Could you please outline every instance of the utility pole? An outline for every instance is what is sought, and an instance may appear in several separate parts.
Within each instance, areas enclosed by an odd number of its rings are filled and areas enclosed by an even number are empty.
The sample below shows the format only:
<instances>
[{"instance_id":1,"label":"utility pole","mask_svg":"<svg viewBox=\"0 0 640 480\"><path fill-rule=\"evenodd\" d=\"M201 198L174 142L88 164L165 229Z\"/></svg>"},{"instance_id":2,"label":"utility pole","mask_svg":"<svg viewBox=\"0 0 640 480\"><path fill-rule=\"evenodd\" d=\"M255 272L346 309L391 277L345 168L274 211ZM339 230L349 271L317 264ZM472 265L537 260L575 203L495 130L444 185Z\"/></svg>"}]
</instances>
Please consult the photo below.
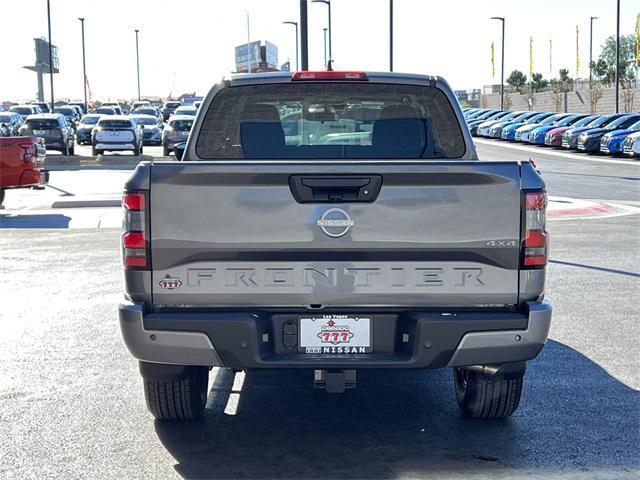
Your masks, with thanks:
<instances>
[{"instance_id":1,"label":"utility pole","mask_svg":"<svg viewBox=\"0 0 640 480\"><path fill-rule=\"evenodd\" d=\"M307 9L307 0L300 0L300 25L301 59L301 70L306 71L308 70L308 32Z\"/></svg>"},{"instance_id":2,"label":"utility pole","mask_svg":"<svg viewBox=\"0 0 640 480\"><path fill-rule=\"evenodd\" d=\"M389 9L390 7L389 14L389 53L390 57L389 58L390 72L393 72L393 0L389 0Z\"/></svg>"},{"instance_id":3,"label":"utility pole","mask_svg":"<svg viewBox=\"0 0 640 480\"><path fill-rule=\"evenodd\" d=\"M140 87L140 73L139 52L139 43L138 38L139 30L135 28L136 42L136 52L137 74L137 92L138 100L142 99L141 98Z\"/></svg>"},{"instance_id":4,"label":"utility pole","mask_svg":"<svg viewBox=\"0 0 640 480\"><path fill-rule=\"evenodd\" d=\"M299 69L299 55L298 34L298 22L290 21L286 21L282 23L296 26L295 27L295 40L296 50L295 48L296 54L296 71L300 70Z\"/></svg>"},{"instance_id":5,"label":"utility pole","mask_svg":"<svg viewBox=\"0 0 640 480\"><path fill-rule=\"evenodd\" d=\"M49 54L49 69L50 77L51 99L51 112L53 113L55 110L54 87L53 72L53 60L52 49L53 51L51 32L51 21L50 4L50 0L47 0L47 6L48 28L48 32Z\"/></svg>"},{"instance_id":6,"label":"utility pole","mask_svg":"<svg viewBox=\"0 0 640 480\"><path fill-rule=\"evenodd\" d=\"M589 61L589 85L591 88L592 80L592 76L593 70L592 66L593 60L593 21L594 19L598 19L598 17L595 17L591 16L590 19L590 38Z\"/></svg>"},{"instance_id":7,"label":"utility pole","mask_svg":"<svg viewBox=\"0 0 640 480\"><path fill-rule=\"evenodd\" d=\"M85 112L89 111L88 110L87 97L87 80L86 71L85 48L85 43L84 22L85 18L77 18L81 21L82 43L82 48L83 70L83 77L84 99L84 104Z\"/></svg>"},{"instance_id":8,"label":"utility pole","mask_svg":"<svg viewBox=\"0 0 640 480\"><path fill-rule=\"evenodd\" d=\"M494 20L498 20L502 22L502 36L501 59L501 87L500 91L501 97L501 110L504 110L504 69L505 47L505 17L490 17Z\"/></svg>"},{"instance_id":9,"label":"utility pole","mask_svg":"<svg viewBox=\"0 0 640 480\"><path fill-rule=\"evenodd\" d=\"M620 65L620 0L617 0L616 28L616 59L615 82L615 112L619 114L619 94L620 72L619 73Z\"/></svg>"}]
</instances>

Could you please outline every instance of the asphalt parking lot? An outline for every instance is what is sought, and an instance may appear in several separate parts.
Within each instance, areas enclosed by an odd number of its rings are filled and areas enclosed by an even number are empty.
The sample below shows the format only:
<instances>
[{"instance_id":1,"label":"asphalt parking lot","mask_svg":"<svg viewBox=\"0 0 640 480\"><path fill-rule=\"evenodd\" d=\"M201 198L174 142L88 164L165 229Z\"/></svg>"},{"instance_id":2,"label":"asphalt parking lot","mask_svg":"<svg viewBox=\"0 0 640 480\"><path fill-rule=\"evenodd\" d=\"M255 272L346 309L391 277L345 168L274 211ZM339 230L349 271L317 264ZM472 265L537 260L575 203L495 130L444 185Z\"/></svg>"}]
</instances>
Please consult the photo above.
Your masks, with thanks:
<instances>
[{"instance_id":1,"label":"asphalt parking lot","mask_svg":"<svg viewBox=\"0 0 640 480\"><path fill-rule=\"evenodd\" d=\"M312 389L311 372L251 371L239 374L224 369L213 372L204 421L185 424L154 421L146 410L136 363L122 345L115 310L123 295L118 228L55 228L37 218L28 227L6 228L7 219L43 211L55 216L65 209L50 209L51 202L66 198L63 193L45 190L7 199L7 212L0 211L0 268L3 274L0 351L4 373L0 378L0 395L3 405L0 415L0 478L226 478L540 478L637 479L640 471L640 400L638 304L640 281L640 215L628 214L560 218L548 221L552 240L547 292L555 307L549 344L527 370L522 405L511 419L486 422L461 418L456 404L450 370L415 372L370 371L359 373L357 388L339 396ZM541 150L537 158L551 195L610 202L631 207L640 206L640 177L637 164L601 162L596 159L555 157ZM88 182L104 179L96 199L109 199L127 171L96 170L79 174L58 187L86 199ZM477 145L481 158L528 158L532 153L502 145ZM119 214L116 207L93 208L97 215ZM52 197L37 199L39 192Z\"/></svg>"}]
</instances>

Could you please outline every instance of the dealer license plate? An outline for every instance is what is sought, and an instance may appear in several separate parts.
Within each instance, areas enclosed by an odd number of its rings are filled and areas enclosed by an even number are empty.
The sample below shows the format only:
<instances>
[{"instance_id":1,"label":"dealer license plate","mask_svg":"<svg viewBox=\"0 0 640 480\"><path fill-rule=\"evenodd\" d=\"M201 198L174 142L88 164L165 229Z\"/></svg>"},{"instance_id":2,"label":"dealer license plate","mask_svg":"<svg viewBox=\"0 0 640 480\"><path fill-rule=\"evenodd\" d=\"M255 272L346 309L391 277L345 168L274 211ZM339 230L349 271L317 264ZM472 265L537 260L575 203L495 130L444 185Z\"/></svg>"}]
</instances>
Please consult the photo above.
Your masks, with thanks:
<instances>
[{"instance_id":1,"label":"dealer license plate","mask_svg":"<svg viewBox=\"0 0 640 480\"><path fill-rule=\"evenodd\" d=\"M46 135L48 133L47 130L35 130L33 131L34 135Z\"/></svg>"},{"instance_id":2,"label":"dealer license plate","mask_svg":"<svg viewBox=\"0 0 640 480\"><path fill-rule=\"evenodd\" d=\"M372 352L371 325L371 318L351 315L326 315L311 317L300 317L299 340L299 352L313 354L359 354Z\"/></svg>"}]
</instances>

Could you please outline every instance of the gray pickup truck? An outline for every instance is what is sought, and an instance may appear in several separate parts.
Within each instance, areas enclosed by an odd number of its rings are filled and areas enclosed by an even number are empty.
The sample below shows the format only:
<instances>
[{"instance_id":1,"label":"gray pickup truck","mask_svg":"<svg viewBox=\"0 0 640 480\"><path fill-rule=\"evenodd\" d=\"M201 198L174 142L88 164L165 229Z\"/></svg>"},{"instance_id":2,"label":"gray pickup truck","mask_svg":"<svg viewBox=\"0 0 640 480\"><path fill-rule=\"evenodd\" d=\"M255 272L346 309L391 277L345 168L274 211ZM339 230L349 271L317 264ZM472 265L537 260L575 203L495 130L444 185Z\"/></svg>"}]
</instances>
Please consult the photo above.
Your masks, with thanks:
<instances>
[{"instance_id":1,"label":"gray pickup truck","mask_svg":"<svg viewBox=\"0 0 640 480\"><path fill-rule=\"evenodd\" d=\"M452 367L457 401L465 415L482 418L506 418L518 408L527 361L537 356L548 338L552 307L544 298L547 237L545 226L546 193L543 180L530 161L479 161L458 104L448 84L439 77L401 74L327 71L232 76L213 87L200 108L180 162L141 162L125 186L122 246L127 301L119 306L120 327L127 347L140 364L148 409L159 419L189 419L201 416L207 399L209 369L310 369L314 384L334 393L355 386L357 369L419 369Z\"/></svg>"}]
</instances>

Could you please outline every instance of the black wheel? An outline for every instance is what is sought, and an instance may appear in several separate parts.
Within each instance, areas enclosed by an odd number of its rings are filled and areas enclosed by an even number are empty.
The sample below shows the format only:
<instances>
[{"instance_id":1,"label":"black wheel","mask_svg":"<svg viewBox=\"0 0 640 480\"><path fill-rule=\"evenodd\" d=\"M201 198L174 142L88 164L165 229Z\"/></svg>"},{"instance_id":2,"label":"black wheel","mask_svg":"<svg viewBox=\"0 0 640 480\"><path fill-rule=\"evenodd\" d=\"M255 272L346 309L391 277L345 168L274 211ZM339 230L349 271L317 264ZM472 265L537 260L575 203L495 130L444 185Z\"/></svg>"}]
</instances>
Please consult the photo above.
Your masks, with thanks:
<instances>
[{"instance_id":1,"label":"black wheel","mask_svg":"<svg viewBox=\"0 0 640 480\"><path fill-rule=\"evenodd\" d=\"M170 150L167 148L169 147L163 146L163 156L169 156L170 154Z\"/></svg>"},{"instance_id":2,"label":"black wheel","mask_svg":"<svg viewBox=\"0 0 640 480\"><path fill-rule=\"evenodd\" d=\"M0 189L0 207L1 209L5 196L5 191L4 189Z\"/></svg>"},{"instance_id":3,"label":"black wheel","mask_svg":"<svg viewBox=\"0 0 640 480\"><path fill-rule=\"evenodd\" d=\"M69 150L69 155L73 155L72 156L75 154L75 147L76 146L72 145Z\"/></svg>"},{"instance_id":4,"label":"black wheel","mask_svg":"<svg viewBox=\"0 0 640 480\"><path fill-rule=\"evenodd\" d=\"M68 156L69 154L69 147L67 143L65 143L65 144L61 153L63 154L61 155Z\"/></svg>"},{"instance_id":5,"label":"black wheel","mask_svg":"<svg viewBox=\"0 0 640 480\"><path fill-rule=\"evenodd\" d=\"M92 154L93 156L97 156L99 154L98 151L95 146L92 146Z\"/></svg>"},{"instance_id":6,"label":"black wheel","mask_svg":"<svg viewBox=\"0 0 640 480\"><path fill-rule=\"evenodd\" d=\"M141 155L143 154L144 150L144 145L141 145L139 151Z\"/></svg>"},{"instance_id":7,"label":"black wheel","mask_svg":"<svg viewBox=\"0 0 640 480\"><path fill-rule=\"evenodd\" d=\"M144 389L147 407L154 417L158 419L175 420L186 420L195 419L201 416L206 405L209 372L208 367L187 367L183 375L174 380L164 380L160 381L144 380Z\"/></svg>"},{"instance_id":8,"label":"black wheel","mask_svg":"<svg viewBox=\"0 0 640 480\"><path fill-rule=\"evenodd\" d=\"M141 147L136 146L133 151L133 155L135 156L139 156L141 153Z\"/></svg>"},{"instance_id":9,"label":"black wheel","mask_svg":"<svg viewBox=\"0 0 640 480\"><path fill-rule=\"evenodd\" d=\"M523 378L524 372L506 375L487 375L461 368L454 368L454 378L457 401L465 416L474 418L495 419L508 417L515 412L519 405L523 384Z\"/></svg>"}]
</instances>

